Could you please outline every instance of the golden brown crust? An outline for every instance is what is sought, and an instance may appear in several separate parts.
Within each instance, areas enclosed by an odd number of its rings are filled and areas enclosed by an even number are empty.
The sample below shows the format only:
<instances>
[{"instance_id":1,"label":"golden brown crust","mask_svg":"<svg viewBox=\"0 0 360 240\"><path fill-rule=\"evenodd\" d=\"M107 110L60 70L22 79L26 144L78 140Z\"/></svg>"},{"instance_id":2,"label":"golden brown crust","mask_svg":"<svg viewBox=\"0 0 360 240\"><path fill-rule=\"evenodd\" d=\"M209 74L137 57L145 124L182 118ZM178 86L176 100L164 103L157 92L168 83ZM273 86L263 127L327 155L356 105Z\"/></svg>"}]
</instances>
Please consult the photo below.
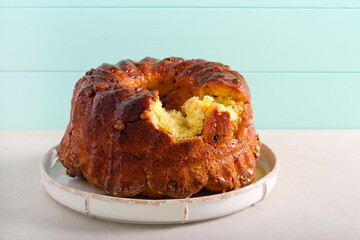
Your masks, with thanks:
<instances>
[{"instance_id":1,"label":"golden brown crust","mask_svg":"<svg viewBox=\"0 0 360 240\"><path fill-rule=\"evenodd\" d=\"M83 176L94 186L112 195L123 197L141 195L152 197L170 196L176 198L189 197L204 188L217 192L232 190L249 184L255 177L255 163L259 156L260 144L253 125L249 88L241 75L222 64L203 60L185 60L181 58L168 58L160 61L149 57L137 62L125 60L114 65L104 64L96 69L92 69L76 83L71 104L71 112L70 121L59 148L60 161L68 170L70 176ZM165 132L156 128L150 120L143 113L150 109L150 104L160 98L167 109L178 109L189 97L209 95L223 90L231 92L233 98L243 103L242 120L237 128L237 132L233 133L233 124L228 113L214 109L205 121L202 136L180 141L178 141Z\"/></svg>"}]
</instances>

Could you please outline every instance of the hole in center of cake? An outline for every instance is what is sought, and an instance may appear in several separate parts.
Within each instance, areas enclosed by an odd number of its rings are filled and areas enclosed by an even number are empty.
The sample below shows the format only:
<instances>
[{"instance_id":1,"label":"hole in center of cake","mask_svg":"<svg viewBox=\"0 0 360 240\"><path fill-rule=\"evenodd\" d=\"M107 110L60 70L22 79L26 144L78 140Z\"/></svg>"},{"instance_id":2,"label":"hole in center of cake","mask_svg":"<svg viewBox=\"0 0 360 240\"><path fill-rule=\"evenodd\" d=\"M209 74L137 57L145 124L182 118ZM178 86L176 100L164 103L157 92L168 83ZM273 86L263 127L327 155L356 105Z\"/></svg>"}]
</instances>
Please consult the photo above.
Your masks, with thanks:
<instances>
[{"instance_id":1,"label":"hole in center of cake","mask_svg":"<svg viewBox=\"0 0 360 240\"><path fill-rule=\"evenodd\" d=\"M205 95L204 97L200 98L196 96L190 98L184 102L179 111L173 109L169 110L165 109L160 99L157 100L152 103L150 109L147 113L155 127L168 133L178 140L183 140L194 137L201 136L207 116L211 113L214 108L216 108L221 112L229 112L231 121L234 123L234 131L236 130L238 125L241 121L241 117L240 116L243 110L240 102L237 102L231 99L220 96L213 96Z\"/></svg>"}]
</instances>

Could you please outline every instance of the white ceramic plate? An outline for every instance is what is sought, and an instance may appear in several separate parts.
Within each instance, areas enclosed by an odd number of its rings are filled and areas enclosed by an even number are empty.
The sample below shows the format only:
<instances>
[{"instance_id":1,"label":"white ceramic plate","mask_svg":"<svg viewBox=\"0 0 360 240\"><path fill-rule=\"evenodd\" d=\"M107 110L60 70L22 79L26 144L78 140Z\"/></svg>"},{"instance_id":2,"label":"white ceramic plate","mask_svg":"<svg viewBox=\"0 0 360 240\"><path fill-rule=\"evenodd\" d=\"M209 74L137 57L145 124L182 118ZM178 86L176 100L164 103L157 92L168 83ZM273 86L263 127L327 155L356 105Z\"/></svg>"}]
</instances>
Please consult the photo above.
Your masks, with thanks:
<instances>
[{"instance_id":1,"label":"white ceramic plate","mask_svg":"<svg viewBox=\"0 0 360 240\"><path fill-rule=\"evenodd\" d=\"M273 188L275 184L279 168L279 163L271 149L263 144L261 148L261 156L257 163L257 178L255 182L245 187L228 192L219 194L201 193L194 197L183 199L161 199L159 200L139 198L122 198L110 196L95 188L82 178L73 178L66 175L66 170L59 161L57 152L58 146L51 148L44 158L40 166L41 174L41 181L46 190L55 200L72 209L86 215L113 221L137 223L166 224L192 222L216 218L231 214L239 211L264 200L266 196Z\"/></svg>"}]
</instances>

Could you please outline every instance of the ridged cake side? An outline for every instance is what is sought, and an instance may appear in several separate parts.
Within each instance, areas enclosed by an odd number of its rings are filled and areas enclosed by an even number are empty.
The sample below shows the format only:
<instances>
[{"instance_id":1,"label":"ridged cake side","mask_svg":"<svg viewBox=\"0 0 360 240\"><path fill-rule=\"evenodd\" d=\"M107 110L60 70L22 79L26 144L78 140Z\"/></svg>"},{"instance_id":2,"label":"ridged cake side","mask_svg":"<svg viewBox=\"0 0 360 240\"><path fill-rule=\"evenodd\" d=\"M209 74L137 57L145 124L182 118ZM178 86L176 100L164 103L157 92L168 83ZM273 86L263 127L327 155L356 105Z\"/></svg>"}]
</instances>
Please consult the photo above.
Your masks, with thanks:
<instances>
[{"instance_id":1,"label":"ridged cake side","mask_svg":"<svg viewBox=\"0 0 360 240\"><path fill-rule=\"evenodd\" d=\"M70 176L83 176L94 186L112 195L126 197L141 195L152 197L170 196L176 198L188 197L204 188L217 192L228 191L247 185L255 179L255 161L259 157L260 145L253 124L249 89L243 77L223 64L201 60L184 60L180 58L168 58L160 61L153 58L146 58L138 62L124 60L115 65L105 64L88 72L76 83L71 104L70 122L60 145L59 152L60 160L68 170ZM180 111L183 104L194 95L202 99L206 96L217 98L229 98L241 104L242 109L239 121L235 127L229 112L213 107L207 111L201 135L179 140L167 132L156 127L149 114L155 101L161 101L165 108Z\"/></svg>"}]
</instances>

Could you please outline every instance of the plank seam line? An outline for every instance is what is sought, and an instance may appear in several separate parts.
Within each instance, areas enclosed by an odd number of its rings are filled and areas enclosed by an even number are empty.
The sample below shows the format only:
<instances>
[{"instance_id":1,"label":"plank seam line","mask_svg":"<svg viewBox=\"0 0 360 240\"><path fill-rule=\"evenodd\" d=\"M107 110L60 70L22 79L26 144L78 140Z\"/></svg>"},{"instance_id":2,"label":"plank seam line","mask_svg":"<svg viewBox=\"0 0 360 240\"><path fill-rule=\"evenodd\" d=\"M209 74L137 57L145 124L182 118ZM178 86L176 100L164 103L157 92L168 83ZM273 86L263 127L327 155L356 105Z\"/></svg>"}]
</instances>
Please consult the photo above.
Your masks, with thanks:
<instances>
[{"instance_id":1,"label":"plank seam line","mask_svg":"<svg viewBox=\"0 0 360 240\"><path fill-rule=\"evenodd\" d=\"M270 6L264 6L260 7L256 6L62 6L57 6L0 6L0 9L278 9L309 10L360 10L360 6L352 7L351 6L347 7L322 7L318 6L308 7L302 7Z\"/></svg>"}]
</instances>

